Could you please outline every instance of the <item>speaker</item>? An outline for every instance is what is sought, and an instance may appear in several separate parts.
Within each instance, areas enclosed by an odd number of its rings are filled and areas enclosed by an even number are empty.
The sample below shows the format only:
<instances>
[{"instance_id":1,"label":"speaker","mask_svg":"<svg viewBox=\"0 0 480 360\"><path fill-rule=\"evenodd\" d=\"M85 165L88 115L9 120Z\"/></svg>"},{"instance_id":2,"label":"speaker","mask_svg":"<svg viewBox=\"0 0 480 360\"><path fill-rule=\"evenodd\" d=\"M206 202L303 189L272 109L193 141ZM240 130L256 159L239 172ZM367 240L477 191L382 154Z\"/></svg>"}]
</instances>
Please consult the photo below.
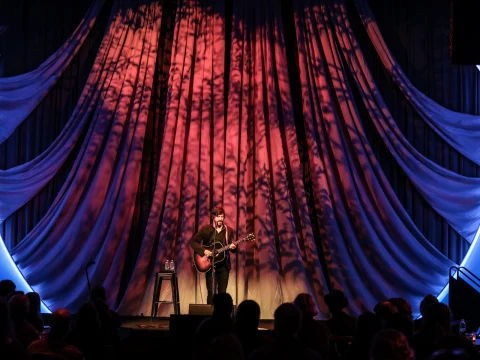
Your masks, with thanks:
<instances>
[{"instance_id":1,"label":"speaker","mask_svg":"<svg viewBox=\"0 0 480 360\"><path fill-rule=\"evenodd\" d=\"M213 312L213 306L208 304L189 304L189 315L206 315L210 316Z\"/></svg>"},{"instance_id":2,"label":"speaker","mask_svg":"<svg viewBox=\"0 0 480 360\"><path fill-rule=\"evenodd\" d=\"M475 65L480 64L480 48L478 45L478 40L480 37L480 28L478 25L478 16L480 8L480 2L477 0L450 0L450 59L452 64L463 65Z\"/></svg>"}]
</instances>

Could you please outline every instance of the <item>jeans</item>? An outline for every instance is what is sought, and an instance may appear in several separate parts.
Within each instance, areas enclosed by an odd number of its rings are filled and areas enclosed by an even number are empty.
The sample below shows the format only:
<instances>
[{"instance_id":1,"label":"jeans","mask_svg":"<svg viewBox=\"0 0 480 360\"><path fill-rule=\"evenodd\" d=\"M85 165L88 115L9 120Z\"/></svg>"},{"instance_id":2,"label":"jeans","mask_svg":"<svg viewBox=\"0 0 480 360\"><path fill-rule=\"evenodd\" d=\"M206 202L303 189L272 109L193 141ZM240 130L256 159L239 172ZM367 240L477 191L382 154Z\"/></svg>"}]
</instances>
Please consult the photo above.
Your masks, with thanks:
<instances>
[{"instance_id":1,"label":"jeans","mask_svg":"<svg viewBox=\"0 0 480 360\"><path fill-rule=\"evenodd\" d=\"M215 274L216 282L218 293L225 293L227 288L229 276L229 271L227 267L224 263L220 263L222 264L217 265L215 270ZM207 298L207 304L213 304L213 291L212 276L213 272L211 268L206 274L206 284L208 293Z\"/></svg>"}]
</instances>

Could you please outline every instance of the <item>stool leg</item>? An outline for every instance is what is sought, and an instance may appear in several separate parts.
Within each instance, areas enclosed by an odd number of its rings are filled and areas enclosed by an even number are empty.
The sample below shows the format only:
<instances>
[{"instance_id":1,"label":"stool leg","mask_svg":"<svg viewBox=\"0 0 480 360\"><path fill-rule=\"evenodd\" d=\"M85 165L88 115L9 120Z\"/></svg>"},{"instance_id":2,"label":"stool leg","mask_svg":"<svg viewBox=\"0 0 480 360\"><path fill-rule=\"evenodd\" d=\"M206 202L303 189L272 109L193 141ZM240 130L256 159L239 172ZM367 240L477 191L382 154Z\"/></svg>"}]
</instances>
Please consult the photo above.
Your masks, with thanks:
<instances>
[{"instance_id":1,"label":"stool leg","mask_svg":"<svg viewBox=\"0 0 480 360\"><path fill-rule=\"evenodd\" d=\"M152 299L151 319L152 321L154 316L154 311L156 299L157 287L158 279L158 275L157 273L154 284L154 289Z\"/></svg>"},{"instance_id":2,"label":"stool leg","mask_svg":"<svg viewBox=\"0 0 480 360\"><path fill-rule=\"evenodd\" d=\"M180 314L180 303L179 292L178 283L178 279L176 276L175 281L175 286L176 292L175 290L176 296L176 300L177 298L176 304L177 314Z\"/></svg>"},{"instance_id":3,"label":"stool leg","mask_svg":"<svg viewBox=\"0 0 480 360\"><path fill-rule=\"evenodd\" d=\"M176 300L177 302L175 291L176 287L175 286L175 274L172 274L171 279L171 288L172 298L172 302L174 309L174 314L177 314L176 309Z\"/></svg>"},{"instance_id":4,"label":"stool leg","mask_svg":"<svg viewBox=\"0 0 480 360\"><path fill-rule=\"evenodd\" d=\"M174 276L174 286L173 290L174 298L174 311L176 315L180 314L179 301L178 282L178 280L176 274Z\"/></svg>"},{"instance_id":5,"label":"stool leg","mask_svg":"<svg viewBox=\"0 0 480 360\"><path fill-rule=\"evenodd\" d=\"M161 290L163 279L162 277L159 277L158 286L156 296L156 301L157 303L155 307L155 317L157 317L158 313L158 302L160 298L161 292Z\"/></svg>"}]
</instances>

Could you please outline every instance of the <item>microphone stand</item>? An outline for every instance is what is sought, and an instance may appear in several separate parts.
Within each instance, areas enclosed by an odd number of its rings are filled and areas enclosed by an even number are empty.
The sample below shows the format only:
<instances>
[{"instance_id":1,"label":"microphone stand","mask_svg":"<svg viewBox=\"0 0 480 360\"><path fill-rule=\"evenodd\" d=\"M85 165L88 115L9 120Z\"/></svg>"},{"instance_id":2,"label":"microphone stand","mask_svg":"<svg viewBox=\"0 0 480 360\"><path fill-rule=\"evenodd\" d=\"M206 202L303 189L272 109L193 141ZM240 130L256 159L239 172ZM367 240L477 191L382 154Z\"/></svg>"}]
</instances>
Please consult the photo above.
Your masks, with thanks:
<instances>
[{"instance_id":1,"label":"microphone stand","mask_svg":"<svg viewBox=\"0 0 480 360\"><path fill-rule=\"evenodd\" d=\"M214 232L214 239L212 251L212 304L210 305L213 305L213 298L216 293L216 271L215 267L216 251L216 236L217 232L216 225L215 223Z\"/></svg>"},{"instance_id":2,"label":"microphone stand","mask_svg":"<svg viewBox=\"0 0 480 360\"><path fill-rule=\"evenodd\" d=\"M87 280L88 292L88 301L90 301L91 293L91 286L88 272L88 268L92 265L96 263L94 262L89 262L85 268L85 271Z\"/></svg>"}]
</instances>

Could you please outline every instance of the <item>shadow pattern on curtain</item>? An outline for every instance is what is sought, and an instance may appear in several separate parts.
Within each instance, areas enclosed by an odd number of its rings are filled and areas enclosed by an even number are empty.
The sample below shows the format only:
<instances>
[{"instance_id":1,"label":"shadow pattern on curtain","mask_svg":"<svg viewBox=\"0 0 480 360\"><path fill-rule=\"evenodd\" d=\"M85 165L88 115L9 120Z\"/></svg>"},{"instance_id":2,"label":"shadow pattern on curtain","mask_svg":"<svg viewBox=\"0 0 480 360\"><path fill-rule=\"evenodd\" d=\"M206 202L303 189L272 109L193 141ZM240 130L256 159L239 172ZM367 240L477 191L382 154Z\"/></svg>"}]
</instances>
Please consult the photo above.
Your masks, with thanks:
<instances>
[{"instance_id":1,"label":"shadow pattern on curtain","mask_svg":"<svg viewBox=\"0 0 480 360\"><path fill-rule=\"evenodd\" d=\"M444 195L453 189L425 177L432 171L475 186L476 178L461 177L425 160L399 134L367 71L361 73L363 63L345 24L344 9L331 0L294 1L292 9L296 39L295 60L299 73L292 74L292 57L287 57L283 3L272 0L235 1L230 9L220 0L181 0L177 3L170 63L158 49L171 25L163 24L163 2L123 0L114 3L111 20L83 93L68 124L50 148L31 161L46 178L77 141L79 146L71 172L45 216L11 252L23 275L51 308L67 307L75 311L86 297L85 266L93 259L92 282L106 286L109 301L123 314L150 314L154 279L167 259L175 259L179 276L181 311L185 314L190 303L205 303L206 292L204 279L193 270L189 240L200 227L209 222L209 209L222 204L227 212L226 223L236 229L236 239L255 232L257 241L241 246L234 260L228 290L237 304L247 298L260 302L263 318L271 318L276 307L303 292L313 294L322 317L328 316L322 297L332 287L342 289L352 301L351 312L357 314L390 297L405 297L415 308L426 293L438 293L446 283L451 262L423 236L401 204L383 172L367 138L358 109L366 110L390 153L401 153L395 160L405 162L403 169L435 209L432 187ZM33 194L45 185L30 176L18 175L18 188L4 196L8 200L19 196L28 201L20 190L30 188ZM27 164L10 169L6 178L29 171ZM459 211L446 208L441 215L453 223ZM157 79L165 65L170 64L169 79ZM292 77L298 77L299 94L291 94ZM304 160L311 171L308 186L303 177ZM476 203L458 204L474 212ZM232 15L232 27L225 25L229 10ZM415 159L422 171L408 168ZM20 205L10 205L5 211L13 213ZM293 98L302 101L295 111ZM157 87L166 84L165 93ZM464 225L459 218L458 232ZM172 312L166 307L159 314ZM168 288L160 296L168 297ZM84 130L84 140L77 136Z\"/></svg>"}]
</instances>

